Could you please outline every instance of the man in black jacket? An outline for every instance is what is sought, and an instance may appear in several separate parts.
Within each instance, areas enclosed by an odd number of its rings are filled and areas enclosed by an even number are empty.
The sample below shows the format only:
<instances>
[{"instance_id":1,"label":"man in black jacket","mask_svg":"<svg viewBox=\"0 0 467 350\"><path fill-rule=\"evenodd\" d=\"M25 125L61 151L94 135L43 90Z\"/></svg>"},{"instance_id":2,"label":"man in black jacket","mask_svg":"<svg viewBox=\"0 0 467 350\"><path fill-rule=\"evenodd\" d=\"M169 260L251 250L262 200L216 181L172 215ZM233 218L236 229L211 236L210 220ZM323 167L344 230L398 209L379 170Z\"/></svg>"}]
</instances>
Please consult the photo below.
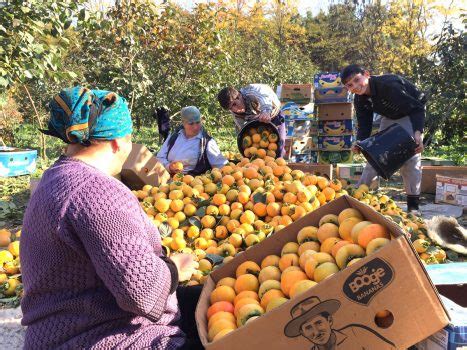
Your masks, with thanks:
<instances>
[{"instance_id":1,"label":"man in black jacket","mask_svg":"<svg viewBox=\"0 0 467 350\"><path fill-rule=\"evenodd\" d=\"M425 95L421 92L409 81L398 75L391 74L376 76L370 76L369 72L360 66L353 64L343 69L341 76L342 81L349 91L355 94L354 105L356 112L358 127L357 140L364 140L370 136L373 122L373 114L376 113L382 116L379 130L383 130L395 123L399 124L414 137L417 146L415 155L402 166L401 171L407 195L407 211L418 211L421 177L421 153L423 149L423 131L425 116L425 106L426 100ZM367 163L359 183L364 183L368 185L376 178L377 172ZM352 150L358 154L359 149L354 145Z\"/></svg>"}]
</instances>

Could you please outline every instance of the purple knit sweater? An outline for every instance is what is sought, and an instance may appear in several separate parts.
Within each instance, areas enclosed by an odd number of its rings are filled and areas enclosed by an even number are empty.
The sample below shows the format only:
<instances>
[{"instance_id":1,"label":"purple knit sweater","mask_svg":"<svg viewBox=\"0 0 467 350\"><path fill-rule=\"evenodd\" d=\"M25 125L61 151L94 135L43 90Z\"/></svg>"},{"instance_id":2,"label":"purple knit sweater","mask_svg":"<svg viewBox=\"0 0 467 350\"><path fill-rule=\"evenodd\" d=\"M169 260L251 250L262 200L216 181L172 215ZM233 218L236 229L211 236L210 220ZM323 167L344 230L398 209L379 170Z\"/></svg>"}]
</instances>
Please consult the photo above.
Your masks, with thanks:
<instances>
[{"instance_id":1,"label":"purple knit sweater","mask_svg":"<svg viewBox=\"0 0 467 350\"><path fill-rule=\"evenodd\" d=\"M159 257L162 253L159 233L146 217L134 195L120 182L81 161L62 156L44 175L29 203L24 219L21 241L21 258L24 289L24 298L22 302L23 317L22 324L27 326L25 349L47 349L54 348L73 349L92 348L96 349L123 348L177 349L184 344L184 334L177 325L180 315L175 293L170 294L171 279L169 267Z\"/></svg>"}]
</instances>

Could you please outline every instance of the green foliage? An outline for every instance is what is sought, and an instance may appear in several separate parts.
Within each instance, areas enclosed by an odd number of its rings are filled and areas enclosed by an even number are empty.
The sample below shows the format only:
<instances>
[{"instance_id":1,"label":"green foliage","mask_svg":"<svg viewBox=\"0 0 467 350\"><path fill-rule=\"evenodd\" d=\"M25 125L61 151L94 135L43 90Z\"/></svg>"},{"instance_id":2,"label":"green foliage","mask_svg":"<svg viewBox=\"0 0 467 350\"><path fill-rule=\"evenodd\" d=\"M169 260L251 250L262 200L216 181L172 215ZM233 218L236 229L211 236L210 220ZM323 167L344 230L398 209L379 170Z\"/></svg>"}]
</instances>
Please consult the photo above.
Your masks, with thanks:
<instances>
[{"instance_id":1,"label":"green foliage","mask_svg":"<svg viewBox=\"0 0 467 350\"><path fill-rule=\"evenodd\" d=\"M217 92L226 85L240 86L250 83L265 83L275 87L281 83L309 83L317 71L338 70L348 63L362 63L376 74L388 72L404 74L426 89L430 88L435 99L429 104L429 114L440 118L444 106L454 106L452 114L447 118L441 135L436 142L450 142L461 139L463 97L457 91L464 91L463 80L462 33L452 35L443 32L434 46L428 39L426 33L429 21L436 13L431 6L432 1L412 1L392 0L385 3L345 0L332 2L327 11L314 16L300 16L294 1L256 2L249 7L242 1L211 2L199 4L189 11L173 3L157 6L153 0L136 0L116 1L109 7L92 10L87 0L27 1L12 0L0 12L0 86L8 89L25 121L44 128L47 115L47 103L61 88L79 83L87 87L114 90L128 99L137 130L134 137L150 142L150 148L157 148L158 142L153 115L156 107L166 106L174 116L184 105L196 105L202 110L208 130L226 130L225 150L231 148L234 135L232 117L220 108L216 99ZM14 132L12 142L18 145L37 145L36 138ZM47 154L55 158L57 146L50 137L46 141L52 148ZM446 83L438 83L445 73L449 77ZM22 130L17 123L8 127L12 130ZM41 150L45 151L45 141L41 140Z\"/></svg>"},{"instance_id":2,"label":"green foliage","mask_svg":"<svg viewBox=\"0 0 467 350\"><path fill-rule=\"evenodd\" d=\"M452 24L447 23L440 34L433 39L437 40L430 56L419 58L414 74L422 87L426 90L429 98L426 126L426 136L429 145L435 148L447 145L465 145L465 132L466 128L465 109L465 34L453 29Z\"/></svg>"},{"instance_id":3,"label":"green foliage","mask_svg":"<svg viewBox=\"0 0 467 350\"><path fill-rule=\"evenodd\" d=\"M64 0L60 1L38 0L23 1L12 0L0 12L0 32L2 45L0 47L0 86L11 89L17 82L24 83L32 79L42 79L49 77L57 81L61 78L73 78L73 72L65 71L59 71L62 56L69 46L70 42L65 33L70 27L79 5L82 1L74 1Z\"/></svg>"}]
</instances>

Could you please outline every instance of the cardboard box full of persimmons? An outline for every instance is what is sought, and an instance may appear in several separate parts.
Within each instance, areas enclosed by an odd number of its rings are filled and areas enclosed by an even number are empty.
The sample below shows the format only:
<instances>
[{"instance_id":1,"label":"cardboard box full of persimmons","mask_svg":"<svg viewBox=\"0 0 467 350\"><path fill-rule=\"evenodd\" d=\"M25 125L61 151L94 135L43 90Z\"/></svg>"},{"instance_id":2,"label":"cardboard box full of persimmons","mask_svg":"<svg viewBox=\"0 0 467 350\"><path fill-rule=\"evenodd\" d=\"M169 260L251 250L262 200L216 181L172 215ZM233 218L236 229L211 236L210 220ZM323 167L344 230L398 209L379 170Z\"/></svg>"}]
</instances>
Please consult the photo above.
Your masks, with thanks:
<instances>
[{"instance_id":1,"label":"cardboard box full of persimmons","mask_svg":"<svg viewBox=\"0 0 467 350\"><path fill-rule=\"evenodd\" d=\"M196 320L201 341L207 350L226 349L259 349L263 346L269 350L278 349L405 349L441 329L448 323L448 315L416 252L400 227L371 208L348 196L343 196L312 212L239 255L212 273L205 284L196 311Z\"/></svg>"}]
</instances>

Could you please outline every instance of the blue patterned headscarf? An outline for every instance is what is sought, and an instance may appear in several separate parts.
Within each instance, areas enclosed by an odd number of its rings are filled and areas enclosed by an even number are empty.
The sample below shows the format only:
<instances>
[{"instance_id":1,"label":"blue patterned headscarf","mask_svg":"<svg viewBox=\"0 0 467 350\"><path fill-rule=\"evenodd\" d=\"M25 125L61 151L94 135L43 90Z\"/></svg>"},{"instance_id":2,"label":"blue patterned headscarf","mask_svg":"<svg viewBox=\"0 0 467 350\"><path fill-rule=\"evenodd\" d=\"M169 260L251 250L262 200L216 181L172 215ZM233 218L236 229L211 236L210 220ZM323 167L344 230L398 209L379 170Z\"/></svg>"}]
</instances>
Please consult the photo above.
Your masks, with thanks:
<instances>
[{"instance_id":1,"label":"blue patterned headscarf","mask_svg":"<svg viewBox=\"0 0 467 350\"><path fill-rule=\"evenodd\" d=\"M44 133L53 136L58 137L67 143L78 143L88 146L90 143L89 139L110 140L120 138L132 133L132 123L130 113L125 99L113 92L100 90L91 90L79 86L65 89L55 96L50 103L51 117L48 124L48 130L43 130Z\"/></svg>"}]
</instances>

